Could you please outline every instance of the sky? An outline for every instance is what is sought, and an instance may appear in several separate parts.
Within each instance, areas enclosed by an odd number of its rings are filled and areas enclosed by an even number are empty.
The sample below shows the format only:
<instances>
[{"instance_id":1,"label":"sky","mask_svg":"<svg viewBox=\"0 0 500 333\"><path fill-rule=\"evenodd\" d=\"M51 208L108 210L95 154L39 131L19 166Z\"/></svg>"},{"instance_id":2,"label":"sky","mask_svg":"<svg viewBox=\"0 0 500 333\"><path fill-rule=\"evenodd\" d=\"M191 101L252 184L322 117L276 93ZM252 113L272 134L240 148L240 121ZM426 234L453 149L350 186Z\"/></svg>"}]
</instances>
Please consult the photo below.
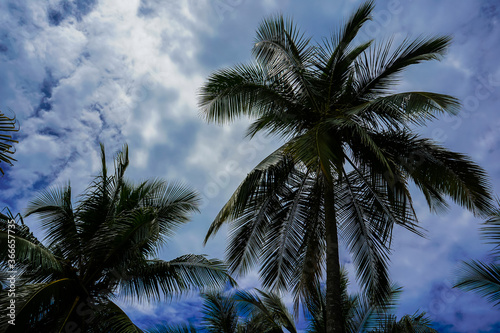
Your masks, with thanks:
<instances>
[{"instance_id":1,"label":"sky","mask_svg":"<svg viewBox=\"0 0 500 333\"><path fill-rule=\"evenodd\" d=\"M30 200L43 188L71 183L74 193L82 193L99 168L99 142L104 143L110 157L126 142L130 150L129 178L136 181L157 177L182 181L197 189L203 198L202 211L186 224L161 252L161 259L172 259L182 254L193 253L223 258L226 235L224 229L204 247L202 241L213 218L246 174L280 143L272 138L258 136L250 141L243 136L248 119L224 126L204 123L197 106L197 92L211 71L250 61L256 27L263 18L278 12L293 17L297 25L316 42L330 35L362 1L318 0L307 1L277 0L44 0L0 1L0 110L17 117L20 127L14 167L2 166L7 173L0 181L0 206L22 213ZM467 154L488 171L496 194L500 192L500 116L498 111L500 86L500 3L495 0L390 0L377 2L372 21L360 32L360 40L413 37L433 35L453 35L453 44L443 61L417 65L405 72L397 91L423 90L458 96L464 106L457 117L442 117L418 132L452 149ZM425 239L403 230L395 230L391 260L391 278L404 288L398 315L425 310L441 332L500 332L500 311L473 294L452 289L458 263L469 258L488 260L488 246L481 242L478 230L481 221L457 206L440 215L431 214L417 193L415 203L421 226L427 230ZM143 328L164 321L174 323L196 318L200 302L198 296L191 295L169 302L139 304L120 298L121 307ZM257 272L237 279L241 288L251 288L259 285ZM355 289L353 269L348 253L342 252L340 257L349 271ZM27 218L26 222L38 237L42 237L36 218Z\"/></svg>"}]
</instances>

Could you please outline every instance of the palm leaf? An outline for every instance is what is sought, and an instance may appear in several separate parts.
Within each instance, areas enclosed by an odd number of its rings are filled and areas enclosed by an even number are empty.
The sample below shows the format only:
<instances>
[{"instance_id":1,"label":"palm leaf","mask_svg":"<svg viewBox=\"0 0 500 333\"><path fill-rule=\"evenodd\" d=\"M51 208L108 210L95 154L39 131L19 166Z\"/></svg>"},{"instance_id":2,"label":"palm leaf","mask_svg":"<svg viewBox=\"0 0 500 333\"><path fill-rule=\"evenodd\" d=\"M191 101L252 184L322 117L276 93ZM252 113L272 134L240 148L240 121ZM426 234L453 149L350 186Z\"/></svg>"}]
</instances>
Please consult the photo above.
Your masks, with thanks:
<instances>
[{"instance_id":1,"label":"palm leaf","mask_svg":"<svg viewBox=\"0 0 500 333\"><path fill-rule=\"evenodd\" d=\"M38 215L42 223L42 227L46 233L45 241L47 241L49 248L55 246L60 250L64 257L75 260L79 257L80 241L71 201L71 188L69 184L67 186L59 188L50 188L46 190L42 190L38 196L29 202L26 212L26 217L34 214Z\"/></svg>"},{"instance_id":2,"label":"palm leaf","mask_svg":"<svg viewBox=\"0 0 500 333\"><path fill-rule=\"evenodd\" d=\"M77 297L76 284L74 280L65 278L46 283L25 285L16 288L16 325L5 325L6 332L39 332L62 325L60 314L66 312L70 309L72 304ZM10 299L5 293L0 298L0 307L5 308L9 305Z\"/></svg>"},{"instance_id":3,"label":"palm leaf","mask_svg":"<svg viewBox=\"0 0 500 333\"><path fill-rule=\"evenodd\" d=\"M486 215L492 212L493 207L491 201L491 188L485 171L465 155L448 150L427 139L421 139L407 131L402 132L385 132L373 137L379 144L385 147L386 153L403 168L407 174L423 192L427 195L428 203L431 208L436 208L436 200L439 207L443 205L442 195L447 195L458 204L479 215Z\"/></svg>"},{"instance_id":4,"label":"palm leaf","mask_svg":"<svg viewBox=\"0 0 500 333\"><path fill-rule=\"evenodd\" d=\"M443 56L451 41L451 37L445 36L440 37L422 37L412 40L407 39L402 43L391 53L392 42L388 42L384 45L382 44L377 47L371 48L369 52L365 53L363 57L358 60L356 75L357 93L358 98L367 99L374 95L386 93L391 86L397 83L397 75L408 66L431 60L439 60Z\"/></svg>"},{"instance_id":5,"label":"palm leaf","mask_svg":"<svg viewBox=\"0 0 500 333\"><path fill-rule=\"evenodd\" d=\"M142 263L136 263L123 269L126 269L122 275L124 278L118 281L121 292L125 295L130 295L135 297L140 300L147 299L154 299L158 300L164 297L168 297L196 289L202 289L200 290L221 288L228 284L236 284L227 273L225 265L220 261L216 259L208 259L204 256L200 255L185 255L170 261L156 260L147 260Z\"/></svg>"},{"instance_id":6,"label":"palm leaf","mask_svg":"<svg viewBox=\"0 0 500 333\"><path fill-rule=\"evenodd\" d=\"M482 261L471 260L471 261L462 263L459 274L459 282L454 286L467 291L473 291L484 297L496 306L500 306L500 268L498 265L491 263L491 264L480 262Z\"/></svg>"},{"instance_id":7,"label":"palm leaf","mask_svg":"<svg viewBox=\"0 0 500 333\"><path fill-rule=\"evenodd\" d=\"M284 327L288 332L293 333L297 332L294 321L294 319L278 294L270 292L266 292L262 290L256 289L259 296L251 295L251 293L237 292L235 295L236 300L247 304L247 311L249 306L254 309L252 312L254 316L258 313L260 319L267 318L266 325L270 330L273 326L281 332L281 327Z\"/></svg>"},{"instance_id":8,"label":"palm leaf","mask_svg":"<svg viewBox=\"0 0 500 333\"><path fill-rule=\"evenodd\" d=\"M207 84L202 87L200 91L199 105L205 118L209 121L216 122L220 124L234 121L242 116L247 116L256 117L264 115L266 111L278 112L293 107L290 96L290 88L285 85L277 86L267 76L266 70L257 64L250 65L239 65L232 69L228 69L220 70L212 74L209 78Z\"/></svg>"},{"instance_id":9,"label":"palm leaf","mask_svg":"<svg viewBox=\"0 0 500 333\"><path fill-rule=\"evenodd\" d=\"M99 304L99 311L96 316L94 320L98 323L98 326L101 332L107 332L140 333L144 332L140 328L135 325L127 315L119 306L112 302L108 300L103 304Z\"/></svg>"},{"instance_id":10,"label":"palm leaf","mask_svg":"<svg viewBox=\"0 0 500 333\"><path fill-rule=\"evenodd\" d=\"M288 86L293 87L294 95L300 96L306 95L314 99L314 94L307 69L311 64L314 54L314 48L308 44L310 39L304 37L304 35L300 32L291 19L285 19L281 16L275 16L264 20L257 30L257 35L253 49L253 53L258 62L265 67L270 77L279 78L279 80Z\"/></svg>"},{"instance_id":11,"label":"palm leaf","mask_svg":"<svg viewBox=\"0 0 500 333\"><path fill-rule=\"evenodd\" d=\"M409 124L420 125L424 125L427 121L435 119L437 114L445 113L453 115L457 114L461 105L458 100L451 96L426 92L404 92L376 98L357 105L345 111L348 115L355 115L367 123L373 128L378 128L391 127L395 129L403 129Z\"/></svg>"},{"instance_id":12,"label":"palm leaf","mask_svg":"<svg viewBox=\"0 0 500 333\"><path fill-rule=\"evenodd\" d=\"M0 231L0 241L4 244L10 244L9 240L14 239L15 241L15 260L19 263L29 265L34 268L40 268L45 270L49 270L53 272L62 272L62 266L58 259L47 249L41 245L32 243L32 242L18 236L13 236L4 231ZM8 246L3 246L0 250L0 261L7 262L9 258Z\"/></svg>"},{"instance_id":13,"label":"palm leaf","mask_svg":"<svg viewBox=\"0 0 500 333\"><path fill-rule=\"evenodd\" d=\"M497 206L493 211L491 215L488 219L484 224L481 230L481 234L483 238L488 242L485 243L489 244L496 245L492 252L493 256L496 258L500 258L500 210ZM500 204L500 200L497 198L497 205Z\"/></svg>"},{"instance_id":14,"label":"palm leaf","mask_svg":"<svg viewBox=\"0 0 500 333\"><path fill-rule=\"evenodd\" d=\"M212 294L203 294L202 296L205 300L202 311L203 315L202 322L206 331L216 333L236 333L238 328L239 320L235 301L231 297L226 297L219 293L214 293Z\"/></svg>"}]
</instances>

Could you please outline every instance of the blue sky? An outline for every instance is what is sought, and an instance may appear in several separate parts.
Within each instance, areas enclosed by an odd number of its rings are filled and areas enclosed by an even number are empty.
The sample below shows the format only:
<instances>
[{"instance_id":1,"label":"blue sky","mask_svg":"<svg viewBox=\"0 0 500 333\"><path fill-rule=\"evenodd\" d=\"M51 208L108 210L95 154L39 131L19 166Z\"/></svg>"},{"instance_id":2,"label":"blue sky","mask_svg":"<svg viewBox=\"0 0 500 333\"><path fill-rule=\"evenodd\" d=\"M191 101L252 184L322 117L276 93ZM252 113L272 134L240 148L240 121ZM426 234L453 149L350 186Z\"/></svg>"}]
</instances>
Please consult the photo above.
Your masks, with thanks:
<instances>
[{"instance_id":1,"label":"blue sky","mask_svg":"<svg viewBox=\"0 0 500 333\"><path fill-rule=\"evenodd\" d=\"M0 69L3 79L0 88L0 110L14 110L21 127L14 168L5 168L7 175L1 179L0 205L22 212L29 200L43 187L71 182L74 193L81 193L99 167L99 141L112 153L127 141L132 159L127 176L136 180L154 177L182 180L198 189L204 198L203 210L163 249L162 258L169 259L185 253L205 253L212 257L224 257L225 230L203 247L202 240L212 219L248 171L278 144L273 140L262 136L249 141L243 137L247 119L223 127L204 123L197 108L196 92L210 73L219 68L249 61L255 29L264 16L279 12L291 16L302 29L316 40L328 35L360 4L360 0L341 1L241 0L80 0L10 1L0 2ZM454 95L464 103L460 116L441 118L419 132L453 149L468 154L489 172L496 193L500 192L499 142L500 43L500 6L496 0L392 0L377 1L373 20L361 33L361 39L399 39L409 36L451 34L455 39L444 61L419 65L405 73L398 90L426 90ZM500 330L499 312L479 297L452 289L457 263L467 258L487 259L488 246L481 243L478 232L479 220L455 206L442 215L431 215L417 194L416 207L422 226L428 230L426 240L399 229L395 234L391 270L393 279L404 287L399 314L425 310L443 332L495 332ZM200 300L192 295L170 303L150 304L133 304L128 300L120 300L121 306L142 326L162 321L179 322L196 315ZM257 273L237 278L243 288L258 286ZM28 225L39 235L37 220L27 218ZM345 266L352 271L349 255L341 253Z\"/></svg>"}]
</instances>

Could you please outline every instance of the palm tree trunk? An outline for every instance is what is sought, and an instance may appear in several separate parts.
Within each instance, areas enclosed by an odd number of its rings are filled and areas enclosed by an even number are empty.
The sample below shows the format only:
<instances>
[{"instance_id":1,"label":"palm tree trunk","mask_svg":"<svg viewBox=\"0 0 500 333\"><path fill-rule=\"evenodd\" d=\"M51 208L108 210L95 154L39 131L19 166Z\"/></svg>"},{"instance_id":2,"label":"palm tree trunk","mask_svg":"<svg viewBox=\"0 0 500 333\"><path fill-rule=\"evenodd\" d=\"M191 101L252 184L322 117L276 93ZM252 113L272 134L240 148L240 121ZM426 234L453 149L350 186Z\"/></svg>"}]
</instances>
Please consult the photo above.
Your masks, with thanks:
<instances>
[{"instance_id":1,"label":"palm tree trunk","mask_svg":"<svg viewBox=\"0 0 500 333\"><path fill-rule=\"evenodd\" d=\"M326 180L324 204L325 208L326 242L326 333L345 333L344 321L342 313L340 264L338 244L338 237L336 216L334 206L335 198L332 181Z\"/></svg>"}]
</instances>

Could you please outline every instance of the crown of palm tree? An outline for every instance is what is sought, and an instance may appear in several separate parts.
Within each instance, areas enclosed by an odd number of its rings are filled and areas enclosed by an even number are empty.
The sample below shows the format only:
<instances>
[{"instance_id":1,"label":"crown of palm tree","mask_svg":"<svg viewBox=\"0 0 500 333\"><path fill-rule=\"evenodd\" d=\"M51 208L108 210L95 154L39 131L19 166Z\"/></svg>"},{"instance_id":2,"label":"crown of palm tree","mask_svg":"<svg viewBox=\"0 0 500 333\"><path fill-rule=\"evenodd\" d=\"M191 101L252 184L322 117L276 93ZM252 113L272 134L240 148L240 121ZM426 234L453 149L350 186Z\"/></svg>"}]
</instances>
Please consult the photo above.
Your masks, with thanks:
<instances>
[{"instance_id":1,"label":"crown of palm tree","mask_svg":"<svg viewBox=\"0 0 500 333\"><path fill-rule=\"evenodd\" d=\"M393 228L396 224L420 235L409 189L411 182L423 193L431 209L435 211L446 207L446 197L477 214L487 214L491 209L491 193L485 171L463 154L450 151L426 138L421 138L412 131L414 127L421 125L443 113L456 114L461 106L456 98L446 95L421 91L398 93L392 92L402 71L408 66L442 58L450 42L450 37L421 37L393 46L391 41L379 44L371 40L354 46L353 41L364 23L371 19L374 1L368 1L359 7L340 30L320 43L314 44L300 32L290 19L278 15L265 20L259 26L253 50L255 62L217 71L210 76L200 91L199 102L203 114L208 122L227 123L245 115L254 120L247 131L250 138L260 131L281 138L286 142L251 171L216 217L208 231L205 242L226 223L230 223L230 241L226 252L231 271L243 273L259 262L263 285L267 288L293 290L296 300L306 297L309 284L317 284L326 268L330 332L345 330L333 322L341 323L340 312L340 273L338 238L343 239L351 252L361 286L370 297L382 299L389 293L388 262Z\"/></svg>"}]
</instances>

